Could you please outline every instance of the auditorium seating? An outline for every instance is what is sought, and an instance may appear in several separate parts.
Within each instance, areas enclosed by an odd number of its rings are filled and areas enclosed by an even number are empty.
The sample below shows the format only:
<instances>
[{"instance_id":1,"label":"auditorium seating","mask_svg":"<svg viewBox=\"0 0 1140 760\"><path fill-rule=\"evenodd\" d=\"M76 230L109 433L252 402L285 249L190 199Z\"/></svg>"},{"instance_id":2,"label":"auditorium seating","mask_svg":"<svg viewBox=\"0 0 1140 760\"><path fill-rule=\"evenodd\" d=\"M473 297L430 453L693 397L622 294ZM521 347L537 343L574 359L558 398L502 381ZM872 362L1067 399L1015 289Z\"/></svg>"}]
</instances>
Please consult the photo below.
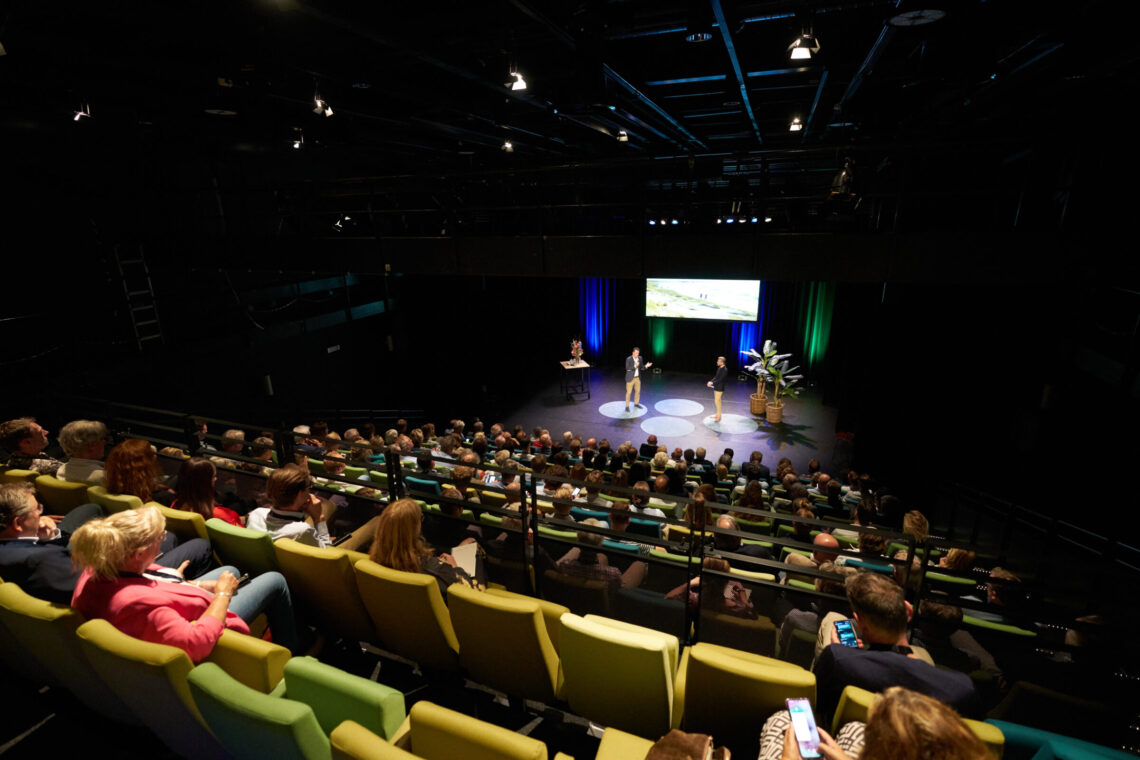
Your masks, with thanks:
<instances>
[{"instance_id":1,"label":"auditorium seating","mask_svg":"<svg viewBox=\"0 0 1140 760\"><path fill-rule=\"evenodd\" d=\"M622 659L635 673L598 665L604 655L582 656L583 641L601 648L599 626L619 630L617 619L671 632L683 652L674 670L676 704L664 724L680 722L686 730L714 733L718 743L746 746L756 738L739 727L760 730L754 718L778 709L786 692L771 706L754 670L787 669L777 677L807 673L792 663L810 663L811 637L793 635L788 651L776 652L777 629L765 614L779 584L772 565L735 565L730 573L751 588L759 616L753 620L701 609L696 639L683 603L665 599L662 593L645 588L609 592L604 583L576 581L551 569L540 576L543 600L493 589L483 594L457 586L450 590L448 607L431 577L388 571L354 552L307 547L285 540L272 544L265 535L187 513L169 514L170 531L185 537L209 535L221 560L244 569L281 567L309 620L336 637L373 644L420 664L427 671L461 671L474 682L509 695L561 707L608 726L598 757L619 744L625 727L631 748L660 734L660 715L644 723L620 715L622 688L603 690L596 685L611 676L620 687L629 686L656 668L633 667L640 655ZM679 552L691 538L690 527L678 522L633 519L629 532L641 525L652 548L645 557L654 572L662 568L686 577L699 571L702 554L716 551L698 546L692 559ZM791 552L809 556L812 548L793 539L790 515L757 509L753 519L737 519L741 530L773 541L744 540L764 546L782 558ZM1028 627L980 619L967 613L963 624L1029 647L1039 632ZM927 573L928 593L959 595L975 589L975 580L936 571ZM538 538L554 545L577 545L577 530L539 523ZM109 509L138 508L140 500L85 488L88 497ZM464 510L464 517L484 526L485 533L501 525L501 517L476 508ZM527 573L537 566L520 558L512 588L535 588ZM619 561L636 552L606 533L603 548ZM727 714L703 714L727 703L750 712L754 724ZM273 690L270 670L250 678L260 693ZM805 580L789 579L785 590L813 594L815 585ZM480 489L486 507L500 507L504 497L494 490ZM406 479L411 488L439 491L439 481ZM940 550L931 545L913 547L917 553L937 557ZM229 672L225 647L212 659ZM13 633L0 609L1 636ZM386 481L388 475L373 470L372 481ZM668 525L667 541L659 540L660 525ZM487 564L505 566L503 560L487 557ZM655 687L642 687L639 694L656 694ZM859 703L853 696L848 709L857 712ZM744 696L726 699L726 688ZM598 695L611 698L610 704L594 701ZM781 690L795 689L777 678ZM59 683L58 674L39 671ZM136 705L123 706L135 716ZM846 538L843 548L857 542ZM891 550L908 546L895 542Z\"/></svg>"},{"instance_id":2,"label":"auditorium seating","mask_svg":"<svg viewBox=\"0 0 1140 760\"><path fill-rule=\"evenodd\" d=\"M187 677L191 693L206 725L226 750L238 760L254 760L266 757L311 760L328 757L330 753L328 736L342 721L351 720L383 738L393 738L405 716L404 696L400 691L321 663L311 657L294 657L286 664L281 687L269 695L243 685L213 663L205 663L193 669Z\"/></svg>"}]
</instances>

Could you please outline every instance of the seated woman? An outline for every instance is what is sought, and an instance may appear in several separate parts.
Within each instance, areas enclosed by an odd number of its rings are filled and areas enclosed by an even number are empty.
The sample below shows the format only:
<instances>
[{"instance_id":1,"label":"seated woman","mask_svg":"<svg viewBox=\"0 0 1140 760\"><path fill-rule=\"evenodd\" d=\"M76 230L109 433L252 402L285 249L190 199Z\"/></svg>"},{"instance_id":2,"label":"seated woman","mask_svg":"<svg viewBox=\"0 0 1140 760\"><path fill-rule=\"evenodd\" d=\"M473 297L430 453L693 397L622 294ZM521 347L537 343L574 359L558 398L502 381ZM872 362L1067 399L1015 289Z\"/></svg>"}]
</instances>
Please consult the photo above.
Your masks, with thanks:
<instances>
[{"instance_id":1,"label":"seated woman","mask_svg":"<svg viewBox=\"0 0 1140 760\"><path fill-rule=\"evenodd\" d=\"M109 493L135 496L142 500L144 504L152 500L169 506L174 497L173 491L159 480L160 469L155 449L150 442L140 439L127 439L113 448L107 455L104 467L104 485Z\"/></svg>"},{"instance_id":2,"label":"seated woman","mask_svg":"<svg viewBox=\"0 0 1140 760\"><path fill-rule=\"evenodd\" d=\"M145 507L90 521L76 530L71 540L73 561L82 569L70 605L88 618L104 618L121 631L142 640L179 647L196 663L207 657L226 627L248 634L248 622L266 613L275 641L297 654L301 647L289 591L283 576L275 571L262 574L240 588L235 569L227 566L188 583L183 577L184 564L173 570L155 564L165 532L165 518L156 507Z\"/></svg>"},{"instance_id":3,"label":"seated woman","mask_svg":"<svg viewBox=\"0 0 1140 760\"><path fill-rule=\"evenodd\" d=\"M243 523L237 511L216 504L217 468L210 460L200 457L194 457L182 462L175 489L175 499L170 506L175 509L196 512L206 519L216 517L230 524L241 527Z\"/></svg>"},{"instance_id":4,"label":"seated woman","mask_svg":"<svg viewBox=\"0 0 1140 760\"><path fill-rule=\"evenodd\" d=\"M446 601L446 588L456 582L481 590L486 589L482 571L482 557L477 557L476 574L474 578L461 568L451 554L444 553L434 556L421 537L422 512L416 501L405 497L390 504L379 516L369 556L372 561L389 568L405 572L419 572L434 576Z\"/></svg>"},{"instance_id":5,"label":"seated woman","mask_svg":"<svg viewBox=\"0 0 1140 760\"><path fill-rule=\"evenodd\" d=\"M937 759L942 760L987 760L993 756L985 745L952 708L930 697L897 686L886 689L875 703L870 707L866 723L855 721L847 723L834 738L822 728L818 729L820 741L819 754L829 760L857 760L861 758L899 760ZM774 713L765 723L761 736L759 760L798 760L802 758L788 711Z\"/></svg>"}]
</instances>

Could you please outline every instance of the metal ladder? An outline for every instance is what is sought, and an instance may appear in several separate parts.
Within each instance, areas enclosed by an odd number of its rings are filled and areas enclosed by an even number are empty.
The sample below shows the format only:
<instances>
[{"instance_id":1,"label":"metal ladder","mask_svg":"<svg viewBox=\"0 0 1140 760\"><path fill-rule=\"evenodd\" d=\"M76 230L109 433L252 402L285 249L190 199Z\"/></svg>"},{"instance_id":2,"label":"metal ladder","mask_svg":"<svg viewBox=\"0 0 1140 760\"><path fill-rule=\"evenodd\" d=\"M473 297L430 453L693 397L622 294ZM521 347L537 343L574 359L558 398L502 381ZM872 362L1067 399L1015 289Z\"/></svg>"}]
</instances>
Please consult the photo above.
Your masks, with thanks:
<instances>
[{"instance_id":1,"label":"metal ladder","mask_svg":"<svg viewBox=\"0 0 1140 760\"><path fill-rule=\"evenodd\" d=\"M149 270L145 258L143 247L140 243L137 248L125 255L121 252L119 244L113 247L114 258L127 303L127 309L131 322L139 352L143 352L149 345L161 345L163 341L161 325L156 307L154 290Z\"/></svg>"}]
</instances>

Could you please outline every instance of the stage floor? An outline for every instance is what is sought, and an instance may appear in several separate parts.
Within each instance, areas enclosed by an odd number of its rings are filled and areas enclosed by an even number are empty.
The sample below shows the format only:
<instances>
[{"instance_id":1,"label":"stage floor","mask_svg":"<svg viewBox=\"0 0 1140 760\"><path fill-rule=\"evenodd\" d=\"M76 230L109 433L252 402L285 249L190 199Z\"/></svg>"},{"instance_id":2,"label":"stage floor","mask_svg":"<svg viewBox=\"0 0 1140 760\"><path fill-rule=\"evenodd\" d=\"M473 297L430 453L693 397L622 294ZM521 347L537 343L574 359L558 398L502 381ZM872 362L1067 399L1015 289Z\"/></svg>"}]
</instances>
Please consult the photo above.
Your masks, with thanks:
<instances>
[{"instance_id":1,"label":"stage floor","mask_svg":"<svg viewBox=\"0 0 1140 760\"><path fill-rule=\"evenodd\" d=\"M518 400L519 405L501 419L505 426L523 425L528 432L538 425L548 429L555 440L567 429L585 438L609 439L613 448L628 440L639 446L652 433L669 449L705 447L713 462L728 447L734 448L736 462L746 461L753 450L764 452L763 462L773 469L779 458L789 457L799 473L806 471L808 460L818 458L825 472L835 473L849 462L849 444L835 438L836 409L824 406L811 388L785 403L783 422L775 425L749 414L749 397L755 390L755 380L739 381L731 374L724 391L722 423L714 423L713 391L705 385L712 375L670 372L653 374L651 369L642 379L641 410L631 405L629 414L624 412L624 373L620 370L592 368L590 372L591 398L577 394L572 401L565 398L557 380L528 398Z\"/></svg>"}]
</instances>

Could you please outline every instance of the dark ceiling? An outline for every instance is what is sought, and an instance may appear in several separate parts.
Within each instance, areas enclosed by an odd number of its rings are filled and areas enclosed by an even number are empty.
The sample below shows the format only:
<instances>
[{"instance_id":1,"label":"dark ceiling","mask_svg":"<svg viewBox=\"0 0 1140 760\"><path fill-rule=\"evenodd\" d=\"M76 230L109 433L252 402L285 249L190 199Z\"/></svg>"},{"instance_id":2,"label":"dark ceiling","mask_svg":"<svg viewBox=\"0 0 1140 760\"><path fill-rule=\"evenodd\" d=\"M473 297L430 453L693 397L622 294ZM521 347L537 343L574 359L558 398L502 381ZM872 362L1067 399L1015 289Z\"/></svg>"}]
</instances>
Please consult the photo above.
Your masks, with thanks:
<instances>
[{"instance_id":1,"label":"dark ceiling","mask_svg":"<svg viewBox=\"0 0 1140 760\"><path fill-rule=\"evenodd\" d=\"M15 152L13 165L74 177L76 163L102 162L103 173L138 172L164 188L240 182L288 193L303 184L321 186L310 213L401 210L405 233L437 234L452 216L502 235L513 232L509 210L542 203L551 208L600 209L611 225L567 232L621 232L657 217L707 225L727 216L767 216L791 230L802 230L818 212L844 159L853 159L862 229L878 227L898 211L892 197L1023 193L1045 166L1048 190L1067 192L1066 165L1078 150L1068 136L1085 122L1084 108L1112 109L1116 92L1135 85L1135 49L1101 46L1108 2L1046 4L1001 0L964 0L939 6L920 2L615 0L559 3L546 0L416 3L263 0L67 3L9 0L0 3L0 74L5 84L2 127L46 149ZM811 61L789 61L788 44L805 29L814 33L822 48ZM506 87L512 67L526 78L524 92ZM417 211L436 212L421 231L407 219ZM312 112L317 93L334 110L331 117ZM690 31L708 30L706 42L685 42ZM802 120L802 131L788 131L793 117Z\"/></svg>"}]
</instances>

